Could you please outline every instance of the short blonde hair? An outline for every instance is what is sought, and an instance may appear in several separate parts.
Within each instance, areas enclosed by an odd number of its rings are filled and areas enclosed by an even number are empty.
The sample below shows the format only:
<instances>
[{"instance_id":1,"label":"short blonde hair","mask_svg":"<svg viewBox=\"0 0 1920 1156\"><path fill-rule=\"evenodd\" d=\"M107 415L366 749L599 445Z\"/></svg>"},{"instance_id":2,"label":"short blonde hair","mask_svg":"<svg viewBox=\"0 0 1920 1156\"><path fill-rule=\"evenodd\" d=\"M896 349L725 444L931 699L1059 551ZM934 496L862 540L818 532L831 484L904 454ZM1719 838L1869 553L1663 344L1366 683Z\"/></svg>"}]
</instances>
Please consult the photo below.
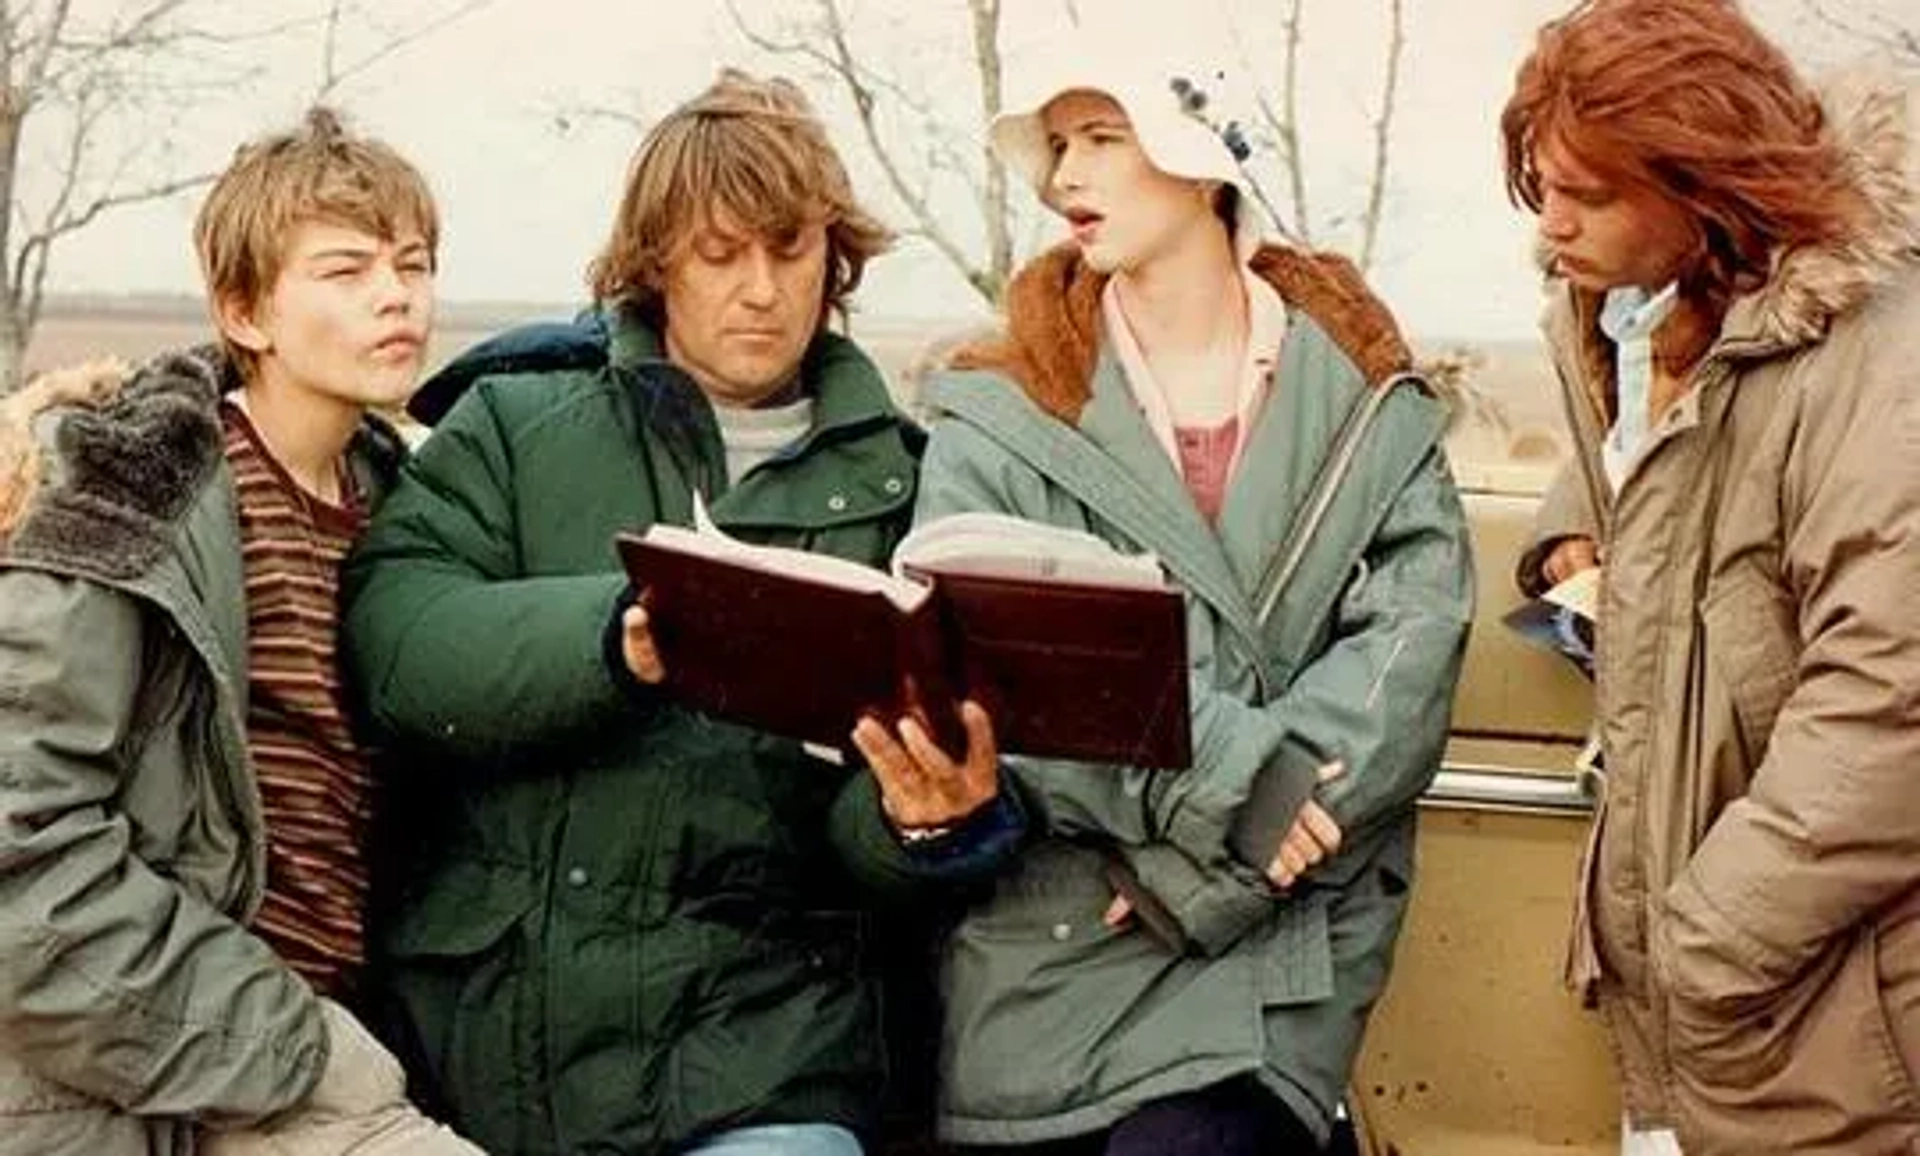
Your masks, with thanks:
<instances>
[{"instance_id":1,"label":"short blonde hair","mask_svg":"<svg viewBox=\"0 0 1920 1156\"><path fill-rule=\"evenodd\" d=\"M720 213L758 237L783 241L813 223L827 226L828 264L821 318L844 309L868 261L891 246L893 234L855 200L845 168L805 97L794 83L781 78L761 79L736 69L724 69L708 90L672 111L646 134L635 153L610 237L588 272L596 301L623 300L656 326L664 323L664 289L667 270L692 232Z\"/></svg>"},{"instance_id":2,"label":"short blonde hair","mask_svg":"<svg viewBox=\"0 0 1920 1156\"><path fill-rule=\"evenodd\" d=\"M315 106L294 129L256 139L240 147L203 202L195 222L194 240L210 304L217 310L222 302L257 306L271 291L281 273L293 232L303 223L322 222L354 228L388 241L418 232L436 263L440 221L434 199L421 173L384 142L350 133L333 110ZM245 374L252 373L253 353L226 341L226 349Z\"/></svg>"}]
</instances>

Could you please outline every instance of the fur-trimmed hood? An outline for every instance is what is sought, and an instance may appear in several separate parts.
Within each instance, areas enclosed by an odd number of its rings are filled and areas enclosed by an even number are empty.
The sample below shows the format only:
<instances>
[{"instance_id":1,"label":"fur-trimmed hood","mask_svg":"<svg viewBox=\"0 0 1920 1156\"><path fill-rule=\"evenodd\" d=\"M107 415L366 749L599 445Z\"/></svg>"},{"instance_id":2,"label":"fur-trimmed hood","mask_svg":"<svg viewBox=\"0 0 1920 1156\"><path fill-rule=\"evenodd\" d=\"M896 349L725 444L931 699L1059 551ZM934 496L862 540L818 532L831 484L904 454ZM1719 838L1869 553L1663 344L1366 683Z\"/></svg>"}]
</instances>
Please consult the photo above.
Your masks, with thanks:
<instances>
[{"instance_id":1,"label":"fur-trimmed hood","mask_svg":"<svg viewBox=\"0 0 1920 1156\"><path fill-rule=\"evenodd\" d=\"M1854 309L1903 269L1920 262L1920 151L1914 136L1920 129L1920 90L1889 77L1855 72L1825 87L1821 95L1831 128L1842 149L1847 170L1867 200L1868 214L1851 233L1827 244L1776 253L1768 282L1736 304L1728 327L1786 349L1820 340L1834 319Z\"/></svg>"},{"instance_id":2,"label":"fur-trimmed hood","mask_svg":"<svg viewBox=\"0 0 1920 1156\"><path fill-rule=\"evenodd\" d=\"M218 407L220 396L240 385L237 369L218 347L207 345L158 356L130 375L116 363L100 363L40 379L0 402L0 564L34 564L123 583L148 572L173 545L179 525L224 457L224 439ZM399 435L383 423L369 419L356 439L353 457L372 470L371 483L384 487L406 451Z\"/></svg>"},{"instance_id":3,"label":"fur-trimmed hood","mask_svg":"<svg viewBox=\"0 0 1920 1156\"><path fill-rule=\"evenodd\" d=\"M958 349L951 359L951 368L992 370L1012 379L1045 411L1072 424L1090 397L1099 341L1099 303L1108 277L1089 268L1071 242L1054 247L1025 266L1009 285L1006 298L1007 327L1003 335ZM1267 245L1255 252L1250 267L1276 289L1289 308L1303 312L1323 328L1376 386L1411 367L1412 357L1389 310L1370 292L1356 266L1340 255Z\"/></svg>"},{"instance_id":4,"label":"fur-trimmed hood","mask_svg":"<svg viewBox=\"0 0 1920 1156\"><path fill-rule=\"evenodd\" d=\"M221 457L223 440L216 406L222 391L236 380L228 360L209 346L158 357L130 376L94 379L82 395L69 390L27 390L8 411L2 436L15 449L0 480L0 510L11 511L10 526L0 526L0 560L38 562L114 580L127 580L149 569L169 545L175 525Z\"/></svg>"},{"instance_id":5,"label":"fur-trimmed hood","mask_svg":"<svg viewBox=\"0 0 1920 1156\"><path fill-rule=\"evenodd\" d=\"M1859 307L1880 287L1920 260L1920 90L1886 73L1870 69L1850 72L1821 87L1821 100L1847 169L1869 209L1851 232L1826 243L1776 251L1766 283L1734 299L1722 324L1722 333L1741 342L1744 357L1771 356L1820 341L1836 319ZM1548 332L1559 340L1573 339L1593 380L1611 378L1595 332L1602 294L1564 288L1559 289L1549 309Z\"/></svg>"}]
</instances>

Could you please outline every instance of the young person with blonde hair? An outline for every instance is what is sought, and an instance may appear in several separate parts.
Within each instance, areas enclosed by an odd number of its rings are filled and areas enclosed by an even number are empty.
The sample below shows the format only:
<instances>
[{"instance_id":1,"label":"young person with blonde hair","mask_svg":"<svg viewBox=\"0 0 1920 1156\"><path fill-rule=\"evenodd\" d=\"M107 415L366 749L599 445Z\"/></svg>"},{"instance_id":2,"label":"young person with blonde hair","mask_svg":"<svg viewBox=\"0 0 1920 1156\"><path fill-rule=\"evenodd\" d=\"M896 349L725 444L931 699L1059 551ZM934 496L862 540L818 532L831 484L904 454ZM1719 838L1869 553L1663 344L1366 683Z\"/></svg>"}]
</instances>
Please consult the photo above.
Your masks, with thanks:
<instances>
[{"instance_id":1,"label":"young person with blonde hair","mask_svg":"<svg viewBox=\"0 0 1920 1156\"><path fill-rule=\"evenodd\" d=\"M873 363L829 326L890 234L858 204L824 130L793 84L730 72L656 123L639 145L607 247L591 267L596 306L576 323L509 332L462 358L425 387L415 411L437 423L348 567L347 651L371 721L392 744L393 789L409 799L393 908L378 939L401 1033L421 1081L461 1127L498 1151L854 1155L874 1136L887 1074L874 947L885 935L848 871L908 837L919 860L951 866L1019 835L1019 815L998 784L990 725L969 710L970 750L951 760L906 723L912 758L867 771L813 758L800 745L677 706L643 592L630 589L612 548L616 532L692 522L697 500L728 533L882 566L909 523L922 435L895 408Z\"/></svg>"},{"instance_id":2,"label":"young person with blonde hair","mask_svg":"<svg viewBox=\"0 0 1920 1156\"><path fill-rule=\"evenodd\" d=\"M1608 785L1584 874L1568 978L1606 1013L1621 1067L1631 1150L1721 1154L1907 1152L1920 1142L1920 699L1920 460L1912 453L1920 423L1920 190L1908 92L1857 77L1817 95L1730 0L1596 0L1546 25L1519 71L1502 119L1508 190L1537 217L1549 269L1546 331L1576 443L1574 458L1544 509L1539 544L1520 561L1519 581L1531 591L1603 559L1595 708Z\"/></svg>"},{"instance_id":3,"label":"young person with blonde hair","mask_svg":"<svg viewBox=\"0 0 1920 1156\"><path fill-rule=\"evenodd\" d=\"M51 376L0 402L0 893L0 1152L84 1156L200 1151L218 1156L477 1151L409 1106L399 1065L357 1022L372 791L366 757L347 724L334 657L338 564L403 453L396 433L366 410L400 404L416 383L432 318L438 214L419 172L384 144L346 131L330 113L316 109L299 128L245 145L203 202L194 235L221 344L159 358L130 376L111 365Z\"/></svg>"},{"instance_id":4,"label":"young person with blonde hair","mask_svg":"<svg viewBox=\"0 0 1920 1156\"><path fill-rule=\"evenodd\" d=\"M933 415L917 518L988 509L1095 533L1123 551L1151 551L1188 595L1194 765L1179 771L1008 758L1047 829L954 931L946 955L940 1132L951 1142L1067 1156L1220 1156L1315 1152L1328 1140L1370 1007L1382 989L1413 878L1414 802L1437 769L1473 599L1466 527L1440 444L1446 413L1417 378L1392 316L1342 258L1261 242L1230 132L1208 124L1193 82L1116 44L1086 42L1057 48L992 130L993 148L1071 228L1071 238L1023 268L1007 292L1005 335L962 351L924 395Z\"/></svg>"}]
</instances>

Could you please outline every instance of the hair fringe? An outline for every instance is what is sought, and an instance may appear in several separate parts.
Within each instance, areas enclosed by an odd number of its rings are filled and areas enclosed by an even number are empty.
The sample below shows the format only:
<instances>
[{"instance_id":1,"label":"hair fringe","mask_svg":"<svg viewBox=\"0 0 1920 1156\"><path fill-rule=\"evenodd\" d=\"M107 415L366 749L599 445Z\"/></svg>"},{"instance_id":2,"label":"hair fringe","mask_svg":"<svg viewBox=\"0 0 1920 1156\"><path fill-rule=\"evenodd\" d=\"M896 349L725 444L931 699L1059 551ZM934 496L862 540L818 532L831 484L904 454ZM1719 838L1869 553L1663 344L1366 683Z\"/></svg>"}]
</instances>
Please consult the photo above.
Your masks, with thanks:
<instances>
[{"instance_id":1,"label":"hair fringe","mask_svg":"<svg viewBox=\"0 0 1920 1156\"><path fill-rule=\"evenodd\" d=\"M595 301L623 301L655 325L664 322L663 299L667 270L690 234L715 212L723 212L740 226L764 238L778 240L812 224L825 222L828 250L821 319L844 313L870 259L892 246L893 233L855 199L844 165L800 86L782 77L761 78L735 68L724 68L707 89L668 114L643 136L630 165L622 200L605 246L588 267L588 279Z\"/></svg>"}]
</instances>

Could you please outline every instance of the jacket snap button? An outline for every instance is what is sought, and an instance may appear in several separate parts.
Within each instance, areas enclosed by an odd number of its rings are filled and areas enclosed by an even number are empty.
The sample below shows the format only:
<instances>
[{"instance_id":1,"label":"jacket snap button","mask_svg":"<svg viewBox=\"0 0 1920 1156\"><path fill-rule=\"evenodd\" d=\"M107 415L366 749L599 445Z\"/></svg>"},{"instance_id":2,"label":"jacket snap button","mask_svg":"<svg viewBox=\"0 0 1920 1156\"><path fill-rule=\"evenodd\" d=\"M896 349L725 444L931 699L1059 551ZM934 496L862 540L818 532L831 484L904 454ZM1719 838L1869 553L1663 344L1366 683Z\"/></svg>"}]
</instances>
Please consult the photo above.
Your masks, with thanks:
<instances>
[{"instance_id":1,"label":"jacket snap button","mask_svg":"<svg viewBox=\"0 0 1920 1156\"><path fill-rule=\"evenodd\" d=\"M1071 938L1073 928L1067 923L1061 922L1053 925L1051 929L1051 936L1057 942L1064 942Z\"/></svg>"},{"instance_id":2,"label":"jacket snap button","mask_svg":"<svg viewBox=\"0 0 1920 1156\"><path fill-rule=\"evenodd\" d=\"M903 491L905 484L902 479L896 476L891 476L884 480L883 487L884 491L891 495L897 495Z\"/></svg>"},{"instance_id":3,"label":"jacket snap button","mask_svg":"<svg viewBox=\"0 0 1920 1156\"><path fill-rule=\"evenodd\" d=\"M569 885L577 888L585 886L589 880L588 872L583 868L575 866L567 871L566 880Z\"/></svg>"},{"instance_id":4,"label":"jacket snap button","mask_svg":"<svg viewBox=\"0 0 1920 1156\"><path fill-rule=\"evenodd\" d=\"M848 507L848 500L844 495L838 494L834 494L828 499L827 504L829 509L835 512L842 512Z\"/></svg>"}]
</instances>

